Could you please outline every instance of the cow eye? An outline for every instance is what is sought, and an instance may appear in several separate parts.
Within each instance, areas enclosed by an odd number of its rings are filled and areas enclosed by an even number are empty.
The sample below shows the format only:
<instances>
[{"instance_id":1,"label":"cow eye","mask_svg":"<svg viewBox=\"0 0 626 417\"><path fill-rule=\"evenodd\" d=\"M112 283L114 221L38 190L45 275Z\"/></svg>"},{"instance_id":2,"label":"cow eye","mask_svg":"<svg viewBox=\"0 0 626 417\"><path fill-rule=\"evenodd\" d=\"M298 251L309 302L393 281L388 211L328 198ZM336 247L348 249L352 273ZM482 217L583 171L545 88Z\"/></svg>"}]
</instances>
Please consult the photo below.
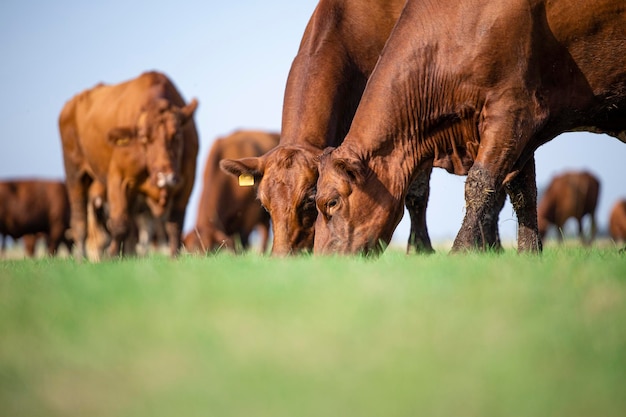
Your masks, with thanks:
<instances>
[{"instance_id":1,"label":"cow eye","mask_svg":"<svg viewBox=\"0 0 626 417\"><path fill-rule=\"evenodd\" d=\"M331 210L338 206L338 202L339 204L338 198L333 198L326 203L326 206L327 210Z\"/></svg>"}]
</instances>

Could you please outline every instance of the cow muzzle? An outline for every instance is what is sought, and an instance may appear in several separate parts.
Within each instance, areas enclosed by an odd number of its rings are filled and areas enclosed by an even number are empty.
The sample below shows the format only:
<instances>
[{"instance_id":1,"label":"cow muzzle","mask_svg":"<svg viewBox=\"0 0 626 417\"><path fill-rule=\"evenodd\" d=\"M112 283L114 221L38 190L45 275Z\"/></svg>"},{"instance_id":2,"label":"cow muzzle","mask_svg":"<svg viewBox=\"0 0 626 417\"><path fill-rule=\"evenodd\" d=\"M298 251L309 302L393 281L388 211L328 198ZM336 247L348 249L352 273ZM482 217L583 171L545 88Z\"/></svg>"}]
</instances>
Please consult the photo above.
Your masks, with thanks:
<instances>
[{"instance_id":1,"label":"cow muzzle","mask_svg":"<svg viewBox=\"0 0 626 417\"><path fill-rule=\"evenodd\" d=\"M155 182L156 186L161 189L166 188L172 188L176 186L178 182L178 179L175 173L169 172L171 173L158 172L155 177L156 181Z\"/></svg>"}]
</instances>

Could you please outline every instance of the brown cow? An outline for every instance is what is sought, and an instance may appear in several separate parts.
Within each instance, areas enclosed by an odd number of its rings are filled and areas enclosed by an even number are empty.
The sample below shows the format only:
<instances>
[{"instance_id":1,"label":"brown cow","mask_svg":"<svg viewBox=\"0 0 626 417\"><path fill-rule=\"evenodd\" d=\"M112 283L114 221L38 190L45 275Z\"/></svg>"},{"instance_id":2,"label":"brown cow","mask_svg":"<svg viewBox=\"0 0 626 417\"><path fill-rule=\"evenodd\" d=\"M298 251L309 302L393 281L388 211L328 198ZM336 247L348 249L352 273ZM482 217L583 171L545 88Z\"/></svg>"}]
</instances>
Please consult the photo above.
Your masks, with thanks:
<instances>
[{"instance_id":1,"label":"brown cow","mask_svg":"<svg viewBox=\"0 0 626 417\"><path fill-rule=\"evenodd\" d=\"M597 229L595 214L600 187L599 179L587 172L568 172L553 178L540 201L537 209L538 225L539 234L543 240L550 225L555 225L558 229L557 237L560 243L563 238L561 231L566 221L572 217L577 220L579 236L583 244L591 244L595 237ZM583 218L589 214L591 221L591 229L589 239L585 238L583 231Z\"/></svg>"},{"instance_id":2,"label":"brown cow","mask_svg":"<svg viewBox=\"0 0 626 417\"><path fill-rule=\"evenodd\" d=\"M259 158L248 158L236 161L226 159L222 164L223 168L235 175L250 174L256 177L259 198L271 214L274 235L273 254L282 255L313 249L314 224L317 213L314 203L317 177L317 159L326 147L339 145L347 133L368 79L378 59L380 53L404 5L406 0L320 0L305 30L298 53L293 62L287 82L283 110L281 143L276 149ZM426 224L426 211L432 165L428 160L420 168L406 196L405 203L411 218L411 231L406 251L433 252ZM454 170L452 165L438 164L449 170Z\"/></svg>"},{"instance_id":3,"label":"brown cow","mask_svg":"<svg viewBox=\"0 0 626 417\"><path fill-rule=\"evenodd\" d=\"M447 153L454 159L474 161L465 184L465 218L453 245L455 251L483 248L496 239L491 234L496 217L494 208L498 193L505 187L518 217L518 250L541 251L537 225L534 153L539 146L565 131L584 130L607 133L626 141L626 11L623 0L496 0L440 1L408 0L369 81L347 136L340 147L321 158L316 201L319 213L315 227L315 253L380 252L379 241L388 242L402 214L402 202L420 166Z\"/></svg>"},{"instance_id":4,"label":"brown cow","mask_svg":"<svg viewBox=\"0 0 626 417\"><path fill-rule=\"evenodd\" d=\"M113 238L108 253L116 256L130 230L131 209L138 195L143 195L154 216L165 220L170 252L173 257L179 250L187 203L193 187L198 147L198 137L193 117L198 104L194 98L187 106L174 84L164 75L156 72L147 72L134 79L115 85L98 85L75 96L63 107L59 121L67 183L72 211L71 225L77 245L77 256L84 257L85 250L88 187L95 179L106 186L109 209L108 228Z\"/></svg>"},{"instance_id":5,"label":"brown cow","mask_svg":"<svg viewBox=\"0 0 626 417\"><path fill-rule=\"evenodd\" d=\"M223 247L234 250L236 240L245 250L249 245L249 236L258 225L261 235L261 252L266 252L269 234L270 220L269 215L256 198L256 189L252 187L240 187L236 178L223 172L219 166L219 161L224 158L232 159L248 157L258 157L269 151L279 143L280 134L257 131L238 131L226 137L217 139L214 143L207 158L203 178L203 189L199 204L196 226L186 236L184 240L185 247L189 250L206 252Z\"/></svg>"},{"instance_id":6,"label":"brown cow","mask_svg":"<svg viewBox=\"0 0 626 417\"><path fill-rule=\"evenodd\" d=\"M65 183L61 181L37 179L16 179L0 181L0 235L6 236L10 236L14 239L23 238L26 252L28 256L34 256L36 242L39 236L45 238L49 256L55 255L61 242L71 251L71 242L66 236L70 220L70 207Z\"/></svg>"},{"instance_id":7,"label":"brown cow","mask_svg":"<svg viewBox=\"0 0 626 417\"><path fill-rule=\"evenodd\" d=\"M612 238L616 243L624 244L626 241L626 199L623 199L616 202L611 211L609 221L609 231Z\"/></svg>"}]
</instances>

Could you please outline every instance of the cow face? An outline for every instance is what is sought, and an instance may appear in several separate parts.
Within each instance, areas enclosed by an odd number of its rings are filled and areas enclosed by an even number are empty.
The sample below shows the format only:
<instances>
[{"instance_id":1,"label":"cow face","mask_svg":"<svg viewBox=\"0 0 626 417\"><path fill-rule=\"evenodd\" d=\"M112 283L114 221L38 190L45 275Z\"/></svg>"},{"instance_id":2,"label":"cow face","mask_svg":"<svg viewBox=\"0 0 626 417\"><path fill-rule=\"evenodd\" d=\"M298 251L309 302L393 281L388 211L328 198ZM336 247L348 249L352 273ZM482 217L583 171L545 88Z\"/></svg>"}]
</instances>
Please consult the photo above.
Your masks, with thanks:
<instances>
[{"instance_id":1,"label":"cow face","mask_svg":"<svg viewBox=\"0 0 626 417\"><path fill-rule=\"evenodd\" d=\"M302 147L280 145L260 158L245 158L237 160L222 160L220 165L223 170L234 175L248 174L255 177L255 183L258 187L258 197L265 208L271 216L273 231L272 255L281 256L311 250L313 245L315 219L317 215L315 204L315 189L317 178L317 165L316 161L317 153L310 149Z\"/></svg>"},{"instance_id":2,"label":"cow face","mask_svg":"<svg viewBox=\"0 0 626 417\"><path fill-rule=\"evenodd\" d=\"M190 104L181 108L172 105L165 100L158 100L147 107L140 119L137 127L139 140L145 145L147 164L152 184L161 189L175 187L179 181L180 167L183 149L183 127L192 117L197 107L197 101L193 100Z\"/></svg>"},{"instance_id":3,"label":"cow face","mask_svg":"<svg viewBox=\"0 0 626 417\"><path fill-rule=\"evenodd\" d=\"M402 196L393 196L364 161L354 156L345 156L333 155L336 151L324 154L320 159L316 201L318 212L315 229L314 253L323 255L332 254L378 254L391 239L394 230L403 214Z\"/></svg>"},{"instance_id":4,"label":"cow face","mask_svg":"<svg viewBox=\"0 0 626 417\"><path fill-rule=\"evenodd\" d=\"M163 194L167 194L179 184L180 168L184 144L183 131L185 124L191 120L197 107L197 100L192 100L188 105L181 108L173 105L165 99L159 99L151 102L144 107L135 127L112 129L109 133L109 141L116 146L133 146L142 148L142 159L148 172L150 186L154 189L162 190L157 194L161 195L157 200L164 200ZM157 201L161 205L165 204L164 201Z\"/></svg>"}]
</instances>

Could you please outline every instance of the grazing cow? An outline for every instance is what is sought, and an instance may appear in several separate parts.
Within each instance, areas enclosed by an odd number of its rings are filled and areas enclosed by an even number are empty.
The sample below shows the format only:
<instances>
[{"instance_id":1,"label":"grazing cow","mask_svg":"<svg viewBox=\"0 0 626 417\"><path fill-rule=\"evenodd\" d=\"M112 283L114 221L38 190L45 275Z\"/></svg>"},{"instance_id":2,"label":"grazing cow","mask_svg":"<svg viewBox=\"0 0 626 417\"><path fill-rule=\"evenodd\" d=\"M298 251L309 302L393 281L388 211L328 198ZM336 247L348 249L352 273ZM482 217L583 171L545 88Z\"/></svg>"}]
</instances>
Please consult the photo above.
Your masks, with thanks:
<instances>
[{"instance_id":1,"label":"grazing cow","mask_svg":"<svg viewBox=\"0 0 626 417\"><path fill-rule=\"evenodd\" d=\"M537 224L534 152L541 145L563 132L577 130L604 132L626 142L626 11L623 0L495 0L441 1L408 0L368 83L347 136L341 146L320 158L316 203L319 213L316 223L314 253L380 252L379 241L388 242L402 214L402 202L421 165L441 154L473 161L465 186L465 218L453 245L453 251L481 249L496 239L492 234L497 196L504 187L518 216L518 250L541 251Z\"/></svg>"},{"instance_id":2,"label":"grazing cow","mask_svg":"<svg viewBox=\"0 0 626 417\"><path fill-rule=\"evenodd\" d=\"M346 135L365 86L383 47L404 5L405 0L320 0L305 30L298 53L293 62L287 82L284 101L280 145L262 157L222 161L222 168L235 175L248 174L253 175L258 186L258 197L271 214L273 233L272 253L277 256L311 250L313 246L314 226L317 211L314 204L317 176L317 158L327 146L338 146ZM426 208L429 192L429 183L432 166L425 164L407 194L406 205L411 218L411 231L408 248L420 252L433 252L426 224Z\"/></svg>"},{"instance_id":3,"label":"grazing cow","mask_svg":"<svg viewBox=\"0 0 626 417\"><path fill-rule=\"evenodd\" d=\"M134 79L115 85L98 85L77 95L66 103L60 115L59 122L68 190L72 209L71 226L74 233L79 257L85 256L85 244L89 185L94 181L98 181L105 186L109 214L107 224L112 240L108 250L111 256L119 255L123 242L131 230L132 209L139 195L143 196L155 218L164 219L171 255L175 257L180 247L182 227L190 194L193 188L198 147L198 137L193 117L197 104L195 98L187 105L173 83L163 73L147 72Z\"/></svg>"},{"instance_id":4,"label":"grazing cow","mask_svg":"<svg viewBox=\"0 0 626 417\"><path fill-rule=\"evenodd\" d=\"M215 141L207 157L203 178L203 188L199 203L196 226L185 236L184 245L189 251L196 252L201 251L205 253L223 247L234 250L237 239L244 250L249 246L249 235L258 226L261 237L261 252L266 252L269 234L270 220L269 215L256 198L256 189L252 187L239 186L237 180L220 169L219 163L222 158L234 159L249 157L258 157L268 152L278 144L280 139L279 134L256 131L238 131L226 137L220 138Z\"/></svg>"},{"instance_id":5,"label":"grazing cow","mask_svg":"<svg viewBox=\"0 0 626 417\"><path fill-rule=\"evenodd\" d=\"M624 244L626 241L626 199L623 199L616 202L611 211L609 221L609 231L612 238L616 243L620 243Z\"/></svg>"},{"instance_id":6,"label":"grazing cow","mask_svg":"<svg viewBox=\"0 0 626 417\"><path fill-rule=\"evenodd\" d=\"M557 235L560 243L563 238L561 231L566 221L572 217L577 220L579 236L583 244L591 244L595 237L597 229L595 214L600 187L599 179L587 172L568 172L553 178L540 201L537 210L538 228L542 241L550 225L555 225L559 231ZM590 237L586 239L583 232L583 217L590 215L591 223Z\"/></svg>"},{"instance_id":7,"label":"grazing cow","mask_svg":"<svg viewBox=\"0 0 626 417\"><path fill-rule=\"evenodd\" d=\"M49 256L55 255L61 242L71 251L71 242L66 236L70 221L70 207L65 183L61 181L36 179L18 179L0 181L0 235L3 235L3 247L4 245L4 236L10 236L14 239L23 238L26 254L34 257L35 245L38 237L45 237Z\"/></svg>"}]
</instances>

